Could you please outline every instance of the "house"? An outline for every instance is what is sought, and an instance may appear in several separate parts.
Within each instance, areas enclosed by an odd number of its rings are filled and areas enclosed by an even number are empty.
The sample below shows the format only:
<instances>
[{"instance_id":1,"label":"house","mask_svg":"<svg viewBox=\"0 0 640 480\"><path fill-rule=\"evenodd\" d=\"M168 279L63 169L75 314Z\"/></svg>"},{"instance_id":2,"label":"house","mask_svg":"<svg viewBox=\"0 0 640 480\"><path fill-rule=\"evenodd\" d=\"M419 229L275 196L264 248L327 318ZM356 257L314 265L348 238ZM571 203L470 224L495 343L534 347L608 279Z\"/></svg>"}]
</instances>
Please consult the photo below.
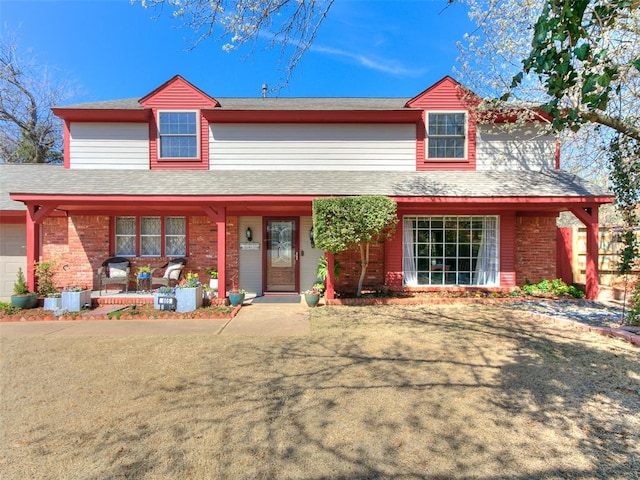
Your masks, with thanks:
<instances>
[{"instance_id":1,"label":"house","mask_svg":"<svg viewBox=\"0 0 640 480\"><path fill-rule=\"evenodd\" d=\"M396 200L400 222L393 237L375 245L364 286L374 288L384 285L393 290L483 287L506 290L525 283L556 277L556 219L561 211L572 211L587 227L587 294L593 299L597 294L597 250L598 206L614 201L611 193L560 169L557 139L541 130L537 120L509 133L478 120L473 96L448 75L413 98L217 98L204 92L177 75L142 98L56 107L52 111L64 121L64 167L44 165L0 165L0 219L2 284L0 296L9 296L16 265L26 266L29 286L34 287L33 260L56 259L58 286L85 285L97 289L96 271L105 258L116 255L130 258L132 265L159 267L173 257L187 257L187 269L204 275L205 269L218 268L220 284L228 289L235 285L260 295L276 292L300 292L314 283L317 264L323 252L314 248L312 236L312 200L317 197L373 194L386 195ZM356 252L340 253L341 276L330 279L328 294L355 289L359 272Z\"/></svg>"}]
</instances>

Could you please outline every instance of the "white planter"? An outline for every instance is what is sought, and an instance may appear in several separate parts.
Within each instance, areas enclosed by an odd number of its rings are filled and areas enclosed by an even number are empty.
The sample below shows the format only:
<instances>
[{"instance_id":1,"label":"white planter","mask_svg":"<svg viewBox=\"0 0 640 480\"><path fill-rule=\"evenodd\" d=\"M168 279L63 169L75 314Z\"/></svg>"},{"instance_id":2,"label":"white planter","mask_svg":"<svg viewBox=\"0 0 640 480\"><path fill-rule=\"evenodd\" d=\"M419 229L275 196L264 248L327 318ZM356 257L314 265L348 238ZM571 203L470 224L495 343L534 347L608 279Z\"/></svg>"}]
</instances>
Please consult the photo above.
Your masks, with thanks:
<instances>
[{"instance_id":1,"label":"white planter","mask_svg":"<svg viewBox=\"0 0 640 480\"><path fill-rule=\"evenodd\" d=\"M71 312L77 312L82 310L87 304L89 309L91 305L91 290L82 290L84 291L74 292L63 291L61 299L62 309Z\"/></svg>"},{"instance_id":2,"label":"white planter","mask_svg":"<svg viewBox=\"0 0 640 480\"><path fill-rule=\"evenodd\" d=\"M176 312L189 312L194 310L197 308L202 306L203 302L203 292L202 285L198 287L188 288L175 288L175 295L177 303L176 306Z\"/></svg>"},{"instance_id":3,"label":"white planter","mask_svg":"<svg viewBox=\"0 0 640 480\"><path fill-rule=\"evenodd\" d=\"M49 310L56 311L61 309L62 305L62 301L61 297L52 298L46 297L44 299L44 310Z\"/></svg>"},{"instance_id":4,"label":"white planter","mask_svg":"<svg viewBox=\"0 0 640 480\"><path fill-rule=\"evenodd\" d=\"M209 287L212 289L210 290L218 291L218 279L210 279L209 282Z\"/></svg>"}]
</instances>

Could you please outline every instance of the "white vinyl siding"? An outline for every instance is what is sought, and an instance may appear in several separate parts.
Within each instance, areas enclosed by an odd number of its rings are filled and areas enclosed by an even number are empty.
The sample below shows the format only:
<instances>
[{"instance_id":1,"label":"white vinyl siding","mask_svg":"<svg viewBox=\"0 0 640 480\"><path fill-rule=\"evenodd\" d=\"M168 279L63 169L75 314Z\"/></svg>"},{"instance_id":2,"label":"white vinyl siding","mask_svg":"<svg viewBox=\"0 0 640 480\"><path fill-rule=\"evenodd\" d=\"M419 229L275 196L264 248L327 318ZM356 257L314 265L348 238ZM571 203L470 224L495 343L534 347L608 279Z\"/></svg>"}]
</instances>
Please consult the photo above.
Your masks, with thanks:
<instances>
[{"instance_id":1,"label":"white vinyl siding","mask_svg":"<svg viewBox=\"0 0 640 480\"><path fill-rule=\"evenodd\" d=\"M479 125L477 129L476 160L476 170L539 170L555 168L556 139L553 135L538 133L532 128L520 131L508 132L497 127L485 125Z\"/></svg>"},{"instance_id":2,"label":"white vinyl siding","mask_svg":"<svg viewBox=\"0 0 640 480\"><path fill-rule=\"evenodd\" d=\"M149 169L149 145L148 124L130 123L72 123L70 127L70 168L82 169Z\"/></svg>"},{"instance_id":3,"label":"white vinyl siding","mask_svg":"<svg viewBox=\"0 0 640 480\"><path fill-rule=\"evenodd\" d=\"M260 244L259 250L240 250L238 245L230 248L239 248L239 281L236 287L244 289L249 293L259 295L263 295L262 286L262 250L264 246L262 236L262 217L240 217L238 225L239 237L238 241L241 243L247 242L245 235L247 228L251 228L252 232L252 241ZM232 283L228 278L227 282Z\"/></svg>"},{"instance_id":4,"label":"white vinyl siding","mask_svg":"<svg viewBox=\"0 0 640 480\"><path fill-rule=\"evenodd\" d=\"M300 246L301 250L300 265L300 287L301 291L310 289L317 280L317 272L318 262L325 252L318 248L312 248L309 233L313 224L312 217L300 217Z\"/></svg>"},{"instance_id":5,"label":"white vinyl siding","mask_svg":"<svg viewBox=\"0 0 640 480\"><path fill-rule=\"evenodd\" d=\"M416 167L415 153L416 148L415 125L378 124L368 125L334 124L330 125L316 124L211 124L210 129L210 170L344 170L414 171Z\"/></svg>"}]
</instances>

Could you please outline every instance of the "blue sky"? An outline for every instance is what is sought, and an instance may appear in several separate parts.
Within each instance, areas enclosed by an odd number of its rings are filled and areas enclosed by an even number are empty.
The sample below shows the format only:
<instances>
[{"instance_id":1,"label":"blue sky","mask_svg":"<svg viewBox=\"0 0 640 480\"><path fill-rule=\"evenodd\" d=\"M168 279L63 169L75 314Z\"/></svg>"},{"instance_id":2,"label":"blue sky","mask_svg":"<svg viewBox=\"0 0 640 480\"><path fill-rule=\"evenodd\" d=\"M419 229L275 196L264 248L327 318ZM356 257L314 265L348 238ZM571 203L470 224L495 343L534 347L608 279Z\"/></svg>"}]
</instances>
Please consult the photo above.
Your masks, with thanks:
<instances>
[{"instance_id":1,"label":"blue sky","mask_svg":"<svg viewBox=\"0 0 640 480\"><path fill-rule=\"evenodd\" d=\"M17 37L21 52L50 67L55 74L73 80L77 92L72 103L144 96L174 75L180 74L213 97L259 97L262 84L277 85L283 77L280 52L264 50L262 45L229 53L222 51L223 41L217 38L208 39L190 51L192 31L179 28L179 23L166 12L157 19L154 11L130 4L129 0L0 0L0 35L11 33ZM311 49L301 61L288 84L277 95L289 97L322 96L352 96L413 97L442 77L451 74L457 55L455 43L475 28L468 19L466 6L456 2L447 7L447 0L336 0Z\"/></svg>"}]
</instances>

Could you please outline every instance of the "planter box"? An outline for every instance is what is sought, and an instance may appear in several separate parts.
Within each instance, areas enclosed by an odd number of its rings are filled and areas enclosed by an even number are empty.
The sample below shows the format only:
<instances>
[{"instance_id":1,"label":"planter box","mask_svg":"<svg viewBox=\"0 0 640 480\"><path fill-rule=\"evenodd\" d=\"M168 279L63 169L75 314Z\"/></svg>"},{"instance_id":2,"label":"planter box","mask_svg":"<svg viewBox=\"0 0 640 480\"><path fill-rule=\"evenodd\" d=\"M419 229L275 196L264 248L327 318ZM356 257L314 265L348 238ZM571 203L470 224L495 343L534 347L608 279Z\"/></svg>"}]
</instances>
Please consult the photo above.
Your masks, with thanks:
<instances>
[{"instance_id":1,"label":"planter box","mask_svg":"<svg viewBox=\"0 0 640 480\"><path fill-rule=\"evenodd\" d=\"M61 299L62 309L71 312L77 312L82 310L87 305L89 309L91 305L91 290L84 290L77 292L69 292L63 291Z\"/></svg>"},{"instance_id":2,"label":"planter box","mask_svg":"<svg viewBox=\"0 0 640 480\"><path fill-rule=\"evenodd\" d=\"M44 309L47 310L57 311L61 309L62 307L62 301L61 297L51 298L46 297L45 299L44 297Z\"/></svg>"},{"instance_id":3,"label":"planter box","mask_svg":"<svg viewBox=\"0 0 640 480\"><path fill-rule=\"evenodd\" d=\"M190 312L203 305L203 290L201 286L197 287L191 288L176 288L175 291L176 303L176 312Z\"/></svg>"}]
</instances>

